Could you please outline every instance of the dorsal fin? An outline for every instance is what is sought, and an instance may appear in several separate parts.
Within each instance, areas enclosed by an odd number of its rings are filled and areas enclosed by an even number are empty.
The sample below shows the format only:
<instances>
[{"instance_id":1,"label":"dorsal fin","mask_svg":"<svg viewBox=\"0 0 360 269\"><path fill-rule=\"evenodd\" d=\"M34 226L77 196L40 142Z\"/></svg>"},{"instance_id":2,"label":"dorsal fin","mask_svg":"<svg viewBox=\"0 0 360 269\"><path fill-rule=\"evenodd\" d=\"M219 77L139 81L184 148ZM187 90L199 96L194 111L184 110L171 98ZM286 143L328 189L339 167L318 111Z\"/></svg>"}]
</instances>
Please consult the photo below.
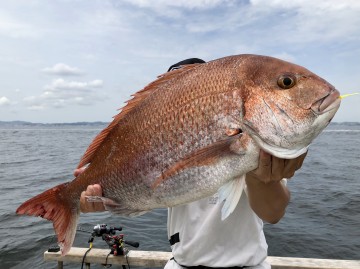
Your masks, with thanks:
<instances>
[{"instance_id":1,"label":"dorsal fin","mask_svg":"<svg viewBox=\"0 0 360 269\"><path fill-rule=\"evenodd\" d=\"M82 157L77 167L80 168L90 163L95 153L104 140L113 129L124 117L144 100L151 94L159 88L159 86L164 84L175 77L200 64L190 64L181 67L181 68L165 73L159 76L157 80L153 81L144 88L136 93L131 96L133 96L121 110L120 113L113 117L113 121L104 129L97 135L87 149L85 153Z\"/></svg>"}]
</instances>

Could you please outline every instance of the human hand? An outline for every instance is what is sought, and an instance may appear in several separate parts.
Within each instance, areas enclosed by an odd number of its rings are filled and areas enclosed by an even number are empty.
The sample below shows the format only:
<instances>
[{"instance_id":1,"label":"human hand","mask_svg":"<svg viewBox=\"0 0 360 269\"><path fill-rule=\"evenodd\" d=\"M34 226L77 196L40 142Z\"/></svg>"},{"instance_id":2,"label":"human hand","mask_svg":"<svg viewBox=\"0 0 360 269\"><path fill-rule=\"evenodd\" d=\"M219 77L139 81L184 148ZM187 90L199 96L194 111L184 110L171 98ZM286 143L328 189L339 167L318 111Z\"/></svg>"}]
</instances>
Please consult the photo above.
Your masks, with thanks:
<instances>
[{"instance_id":1,"label":"human hand","mask_svg":"<svg viewBox=\"0 0 360 269\"><path fill-rule=\"evenodd\" d=\"M84 213L105 211L105 208L103 204L99 202L88 202L86 198L86 196L102 196L102 189L100 185L99 184L96 184L92 185L88 185L86 191L81 192L80 203L80 211ZM86 167L81 167L83 168L76 169L74 172L74 176L76 177L78 176L85 171Z\"/></svg>"},{"instance_id":2,"label":"human hand","mask_svg":"<svg viewBox=\"0 0 360 269\"><path fill-rule=\"evenodd\" d=\"M81 193L80 202L80 211L84 213L105 211L105 208L102 202L88 202L86 198L86 196L102 196L102 189L100 185L99 184L95 184L93 185L89 185L86 190Z\"/></svg>"},{"instance_id":3,"label":"human hand","mask_svg":"<svg viewBox=\"0 0 360 269\"><path fill-rule=\"evenodd\" d=\"M266 184L272 182L276 182L280 181L284 178L291 178L295 173L302 165L305 158L307 154L307 152L294 159L283 159L275 157L264 151L260 149L259 159L259 163L258 168L252 171L247 174L247 178L254 178Z\"/></svg>"}]
</instances>

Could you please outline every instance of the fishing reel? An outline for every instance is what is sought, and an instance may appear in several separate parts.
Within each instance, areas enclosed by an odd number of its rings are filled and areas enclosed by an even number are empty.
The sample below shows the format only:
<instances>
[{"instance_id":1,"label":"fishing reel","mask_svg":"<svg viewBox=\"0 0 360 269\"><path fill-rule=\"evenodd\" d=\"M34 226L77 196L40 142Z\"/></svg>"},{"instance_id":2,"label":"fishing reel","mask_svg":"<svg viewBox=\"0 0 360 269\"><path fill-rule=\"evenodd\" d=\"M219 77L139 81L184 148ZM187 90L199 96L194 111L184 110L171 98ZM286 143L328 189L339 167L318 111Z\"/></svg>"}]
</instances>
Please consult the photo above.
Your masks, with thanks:
<instances>
[{"instance_id":1,"label":"fishing reel","mask_svg":"<svg viewBox=\"0 0 360 269\"><path fill-rule=\"evenodd\" d=\"M140 243L127 240L124 240L124 234L120 234L116 235L116 231L122 231L122 227L109 227L105 224L97 224L94 228L91 237L89 238L89 242L91 245L95 237L100 237L106 242L109 247L111 251L110 254L112 254L115 256L121 255L125 255L128 253L128 249L124 247L125 244L131 246L135 248L139 248L139 244Z\"/></svg>"},{"instance_id":2,"label":"fishing reel","mask_svg":"<svg viewBox=\"0 0 360 269\"><path fill-rule=\"evenodd\" d=\"M109 227L105 224L97 224L93 229L92 236L96 237L94 236L100 237L105 234L110 234L115 235L116 231L122 231L122 227Z\"/></svg>"}]
</instances>

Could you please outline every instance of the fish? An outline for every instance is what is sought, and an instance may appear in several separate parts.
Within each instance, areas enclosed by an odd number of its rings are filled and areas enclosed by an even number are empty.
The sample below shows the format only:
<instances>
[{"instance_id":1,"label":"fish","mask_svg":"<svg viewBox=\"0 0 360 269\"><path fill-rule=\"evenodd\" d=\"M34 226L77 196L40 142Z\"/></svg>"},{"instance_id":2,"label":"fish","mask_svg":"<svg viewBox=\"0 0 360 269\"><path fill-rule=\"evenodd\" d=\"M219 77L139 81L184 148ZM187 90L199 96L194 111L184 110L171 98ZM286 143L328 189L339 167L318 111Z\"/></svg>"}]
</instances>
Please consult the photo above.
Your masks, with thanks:
<instances>
[{"instance_id":1,"label":"fish","mask_svg":"<svg viewBox=\"0 0 360 269\"><path fill-rule=\"evenodd\" d=\"M230 215L236 206L244 189L246 173L257 168L259 155L261 149L277 157L289 159L295 158L306 152L311 143L331 121L339 107L341 102L339 91L328 82L301 66L268 56L245 54L228 56L205 63L185 65L178 69L163 74L134 95L106 128L98 134L88 148L78 164L78 168L87 166L85 171L72 180L49 189L21 204L15 212L39 217L52 221L63 256L69 251L73 243L80 211L79 206L80 195L90 184L101 184L104 197L87 197L91 201L102 202L106 209L116 214L131 216L139 215L156 208L172 207L198 200L218 192L220 199L224 202L221 214L222 220Z\"/></svg>"}]
</instances>

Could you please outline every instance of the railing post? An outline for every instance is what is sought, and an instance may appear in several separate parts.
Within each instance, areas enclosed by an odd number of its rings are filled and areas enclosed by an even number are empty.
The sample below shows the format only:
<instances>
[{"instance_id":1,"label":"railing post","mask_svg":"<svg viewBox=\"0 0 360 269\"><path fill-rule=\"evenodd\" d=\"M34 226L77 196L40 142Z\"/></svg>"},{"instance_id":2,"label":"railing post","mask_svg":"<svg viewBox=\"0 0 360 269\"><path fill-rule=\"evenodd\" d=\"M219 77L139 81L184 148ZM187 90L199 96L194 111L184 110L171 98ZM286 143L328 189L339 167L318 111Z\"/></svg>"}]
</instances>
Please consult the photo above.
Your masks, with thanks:
<instances>
[{"instance_id":1,"label":"railing post","mask_svg":"<svg viewBox=\"0 0 360 269\"><path fill-rule=\"evenodd\" d=\"M63 269L63 261L58 261L58 265L57 268L59 269Z\"/></svg>"}]
</instances>

